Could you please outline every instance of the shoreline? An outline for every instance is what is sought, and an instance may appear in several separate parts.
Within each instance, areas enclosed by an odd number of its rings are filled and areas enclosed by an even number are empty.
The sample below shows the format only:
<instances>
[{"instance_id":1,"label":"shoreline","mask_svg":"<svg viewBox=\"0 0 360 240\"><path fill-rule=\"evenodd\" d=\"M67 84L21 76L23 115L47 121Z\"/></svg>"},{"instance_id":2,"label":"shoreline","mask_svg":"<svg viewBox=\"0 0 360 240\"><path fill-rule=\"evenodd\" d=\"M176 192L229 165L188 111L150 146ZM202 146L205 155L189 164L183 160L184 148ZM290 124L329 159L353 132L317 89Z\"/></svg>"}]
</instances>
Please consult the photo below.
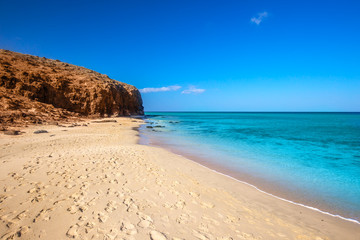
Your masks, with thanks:
<instances>
[{"instance_id":1,"label":"shoreline","mask_svg":"<svg viewBox=\"0 0 360 240\"><path fill-rule=\"evenodd\" d=\"M155 147L163 148L175 154L185 158L207 169L216 173L227 177L233 180L252 187L258 191L283 201L299 206L319 212L323 214L358 224L360 225L360 221L359 220L348 217L341 216L340 214L332 213L326 210L322 210L319 208L308 205L292 200L286 198L278 195L275 193L282 193L285 191L279 191L274 190L275 194L271 193L266 190L261 189L261 184L255 184L260 182L253 179L254 184L247 181L241 179L236 176L241 175L243 173L233 172L227 168L218 164L212 163L207 161L201 157L195 156L192 154L182 150L178 148L173 148L169 145L166 145L162 140L151 142L150 138L145 140L140 138L149 138L141 133L141 126L137 129L139 132L139 144ZM243 178L251 178L247 175Z\"/></svg>"},{"instance_id":2,"label":"shoreline","mask_svg":"<svg viewBox=\"0 0 360 240\"><path fill-rule=\"evenodd\" d=\"M0 232L4 233L0 238L12 237L16 239L19 234L24 239L49 239L77 238L142 239L285 239L353 239L354 234L360 231L359 224L334 217L278 199L250 185L203 166L196 162L162 148L137 144L141 137L136 130L144 121L127 118L116 118L117 122L90 123L86 126L67 128L52 126L32 126L25 129L26 133L18 136L10 136L0 135L0 157L3 167L0 171L0 197L2 203L0 209ZM32 132L43 128L49 132L37 135Z\"/></svg>"},{"instance_id":3,"label":"shoreline","mask_svg":"<svg viewBox=\"0 0 360 240\"><path fill-rule=\"evenodd\" d=\"M186 142L177 142L171 139L171 136L163 136L154 134L149 130L147 130L145 124L138 129L142 132L142 137L145 139L142 144L164 148L174 153L185 157L203 166L220 173L228 176L236 180L252 186L260 191L280 199L318 211L333 216L338 216L339 218L360 224L360 214L352 214L353 212L345 207L329 204L328 202L313 198L310 194L306 195L302 194L301 188L297 191L286 185L281 182L269 182L265 179L252 174L243 169L244 170L235 170L228 166L220 164L216 159L224 156L220 155L213 155L205 153L199 148L194 147Z\"/></svg>"},{"instance_id":4,"label":"shoreline","mask_svg":"<svg viewBox=\"0 0 360 240\"><path fill-rule=\"evenodd\" d=\"M360 222L354 219L344 217L340 215L330 213L311 206L305 205L301 203L296 202L280 197L265 191L250 183L241 180L216 170L208 167L198 162L188 158L189 160L193 161L203 167L218 174L222 175L240 183L247 185L251 187L260 192L280 200L299 206L312 210L319 212L326 215L341 219L347 221L355 223L360 225ZM182 157L187 157L179 154L178 155Z\"/></svg>"}]
</instances>

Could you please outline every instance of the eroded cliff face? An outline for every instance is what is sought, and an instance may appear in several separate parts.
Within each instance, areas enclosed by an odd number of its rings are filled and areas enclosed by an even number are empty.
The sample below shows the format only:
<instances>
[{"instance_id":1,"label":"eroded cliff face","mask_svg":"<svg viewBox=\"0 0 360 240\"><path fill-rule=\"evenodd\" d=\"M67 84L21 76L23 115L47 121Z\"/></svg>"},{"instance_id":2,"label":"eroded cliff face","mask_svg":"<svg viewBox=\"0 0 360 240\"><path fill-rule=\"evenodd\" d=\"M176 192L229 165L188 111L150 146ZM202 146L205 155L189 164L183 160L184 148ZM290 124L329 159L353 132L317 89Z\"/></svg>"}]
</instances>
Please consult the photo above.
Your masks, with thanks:
<instances>
[{"instance_id":1,"label":"eroded cliff face","mask_svg":"<svg viewBox=\"0 0 360 240\"><path fill-rule=\"evenodd\" d=\"M54 60L12 52L7 50L0 50L0 124L23 121L31 123L42 121L58 120L75 117L94 117L109 116L142 115L143 111L142 101L140 93L134 86L113 80L106 75L81 67L65 63L58 60Z\"/></svg>"}]
</instances>

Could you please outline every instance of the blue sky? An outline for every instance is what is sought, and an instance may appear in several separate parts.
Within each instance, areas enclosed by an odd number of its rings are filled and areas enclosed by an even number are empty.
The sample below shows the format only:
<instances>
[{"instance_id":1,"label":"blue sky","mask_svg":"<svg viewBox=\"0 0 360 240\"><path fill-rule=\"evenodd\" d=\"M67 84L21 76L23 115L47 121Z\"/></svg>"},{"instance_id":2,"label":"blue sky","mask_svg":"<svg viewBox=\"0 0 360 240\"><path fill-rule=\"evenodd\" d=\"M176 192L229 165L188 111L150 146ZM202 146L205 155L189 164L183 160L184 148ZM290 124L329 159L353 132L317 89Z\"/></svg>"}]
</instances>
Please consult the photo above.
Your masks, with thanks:
<instances>
[{"instance_id":1,"label":"blue sky","mask_svg":"<svg viewBox=\"0 0 360 240\"><path fill-rule=\"evenodd\" d=\"M152 1L81 1L36 1L0 0L0 48L59 60L86 67L108 75L114 79L134 85L141 90L146 111L316 111L360 111L360 1L326 1L275 1L241 0L233 1L188 1L184 0Z\"/></svg>"}]
</instances>

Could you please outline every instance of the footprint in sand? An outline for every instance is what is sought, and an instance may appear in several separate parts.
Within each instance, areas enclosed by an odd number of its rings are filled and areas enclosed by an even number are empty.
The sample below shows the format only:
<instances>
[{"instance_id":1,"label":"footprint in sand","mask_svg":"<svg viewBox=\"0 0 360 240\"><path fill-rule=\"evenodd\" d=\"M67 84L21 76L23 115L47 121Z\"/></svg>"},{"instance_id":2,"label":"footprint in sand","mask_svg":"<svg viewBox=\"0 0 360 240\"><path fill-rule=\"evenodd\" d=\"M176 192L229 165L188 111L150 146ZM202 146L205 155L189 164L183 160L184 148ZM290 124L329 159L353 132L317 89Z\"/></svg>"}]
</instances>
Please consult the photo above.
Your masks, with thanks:
<instances>
[{"instance_id":1,"label":"footprint in sand","mask_svg":"<svg viewBox=\"0 0 360 240\"><path fill-rule=\"evenodd\" d=\"M93 198L88 202L87 203L88 206L92 206L96 204L97 197L96 199L95 197Z\"/></svg>"},{"instance_id":2,"label":"footprint in sand","mask_svg":"<svg viewBox=\"0 0 360 240\"><path fill-rule=\"evenodd\" d=\"M112 240L116 239L117 235L117 231L111 230L111 231L110 233L106 233L104 236L104 240Z\"/></svg>"},{"instance_id":3,"label":"footprint in sand","mask_svg":"<svg viewBox=\"0 0 360 240\"><path fill-rule=\"evenodd\" d=\"M75 214L78 210L79 209L75 206L73 205L66 210L72 214Z\"/></svg>"},{"instance_id":4,"label":"footprint in sand","mask_svg":"<svg viewBox=\"0 0 360 240\"><path fill-rule=\"evenodd\" d=\"M150 234L150 239L153 240L167 240L167 238L163 233L153 230L155 231L151 231Z\"/></svg>"},{"instance_id":5,"label":"footprint in sand","mask_svg":"<svg viewBox=\"0 0 360 240\"><path fill-rule=\"evenodd\" d=\"M79 220L78 225L80 226L84 226L85 222L87 219L87 217L85 216L81 216L77 219Z\"/></svg>"},{"instance_id":6,"label":"footprint in sand","mask_svg":"<svg viewBox=\"0 0 360 240\"><path fill-rule=\"evenodd\" d=\"M192 216L187 214L181 214L176 220L177 223L180 224L188 224L190 222L194 222L195 218L195 217Z\"/></svg>"},{"instance_id":7,"label":"footprint in sand","mask_svg":"<svg viewBox=\"0 0 360 240\"><path fill-rule=\"evenodd\" d=\"M25 210L21 212L13 219L21 220L25 219L27 215L26 212L27 214L28 210Z\"/></svg>"},{"instance_id":8,"label":"footprint in sand","mask_svg":"<svg viewBox=\"0 0 360 240\"><path fill-rule=\"evenodd\" d=\"M109 213L110 213L117 209L116 204L116 202L115 201L111 201L107 203L107 206L104 210Z\"/></svg>"},{"instance_id":9,"label":"footprint in sand","mask_svg":"<svg viewBox=\"0 0 360 240\"><path fill-rule=\"evenodd\" d=\"M135 212L139 209L137 205L134 202L132 198L128 197L124 199L123 204L128 207L127 210L127 212Z\"/></svg>"},{"instance_id":10,"label":"footprint in sand","mask_svg":"<svg viewBox=\"0 0 360 240\"><path fill-rule=\"evenodd\" d=\"M18 232L17 231L17 236L19 237L23 237L28 231L29 233L30 227L28 226L21 226Z\"/></svg>"},{"instance_id":11,"label":"footprint in sand","mask_svg":"<svg viewBox=\"0 0 360 240\"><path fill-rule=\"evenodd\" d=\"M77 185L75 184L66 184L64 187L68 189L71 189L75 187Z\"/></svg>"},{"instance_id":12,"label":"footprint in sand","mask_svg":"<svg viewBox=\"0 0 360 240\"><path fill-rule=\"evenodd\" d=\"M79 211L81 212L85 212L88 208L84 203L80 203L78 206Z\"/></svg>"},{"instance_id":13,"label":"footprint in sand","mask_svg":"<svg viewBox=\"0 0 360 240\"><path fill-rule=\"evenodd\" d=\"M193 236L197 238L197 239L204 240L206 240L210 239L203 234L199 232L194 230L193 232Z\"/></svg>"},{"instance_id":14,"label":"footprint in sand","mask_svg":"<svg viewBox=\"0 0 360 240\"><path fill-rule=\"evenodd\" d=\"M11 229L12 228L17 225L17 221L11 220L9 220L3 219L6 224L5 224L7 228Z\"/></svg>"},{"instance_id":15,"label":"footprint in sand","mask_svg":"<svg viewBox=\"0 0 360 240\"><path fill-rule=\"evenodd\" d=\"M60 199L59 198L63 197L61 196L58 197L59 200L56 201L52 204L55 205L56 205L62 202L68 200L66 198Z\"/></svg>"},{"instance_id":16,"label":"footprint in sand","mask_svg":"<svg viewBox=\"0 0 360 240\"><path fill-rule=\"evenodd\" d=\"M151 222L147 220L141 220L137 225L142 228L148 228L151 224Z\"/></svg>"},{"instance_id":17,"label":"footprint in sand","mask_svg":"<svg viewBox=\"0 0 360 240\"><path fill-rule=\"evenodd\" d=\"M92 229L97 225L93 222L87 222L85 226L87 228Z\"/></svg>"},{"instance_id":18,"label":"footprint in sand","mask_svg":"<svg viewBox=\"0 0 360 240\"><path fill-rule=\"evenodd\" d=\"M202 219L213 224L217 226L221 225L220 224L217 220L213 219L212 218L207 216L203 216Z\"/></svg>"},{"instance_id":19,"label":"footprint in sand","mask_svg":"<svg viewBox=\"0 0 360 240\"><path fill-rule=\"evenodd\" d=\"M206 202L201 202L201 206L204 208L213 208L216 206L214 204Z\"/></svg>"},{"instance_id":20,"label":"footprint in sand","mask_svg":"<svg viewBox=\"0 0 360 240\"><path fill-rule=\"evenodd\" d=\"M9 197L5 195L0 195L0 203L2 203ZM6 191L5 190L5 192L6 192Z\"/></svg>"},{"instance_id":21,"label":"footprint in sand","mask_svg":"<svg viewBox=\"0 0 360 240\"><path fill-rule=\"evenodd\" d=\"M45 220L49 220L50 218L50 216L46 215L50 212L53 211L53 208L48 208L50 209L43 209L37 214L33 220L34 224L36 222L44 219Z\"/></svg>"},{"instance_id":22,"label":"footprint in sand","mask_svg":"<svg viewBox=\"0 0 360 240\"><path fill-rule=\"evenodd\" d=\"M2 240L4 239L5 240L15 239L17 235L18 235L16 231L11 231L13 232L8 232L2 235L1 233L0 238Z\"/></svg>"},{"instance_id":23,"label":"footprint in sand","mask_svg":"<svg viewBox=\"0 0 360 240\"><path fill-rule=\"evenodd\" d=\"M176 201L175 208L179 209L183 209L186 205L185 201L181 200L177 202Z\"/></svg>"},{"instance_id":24,"label":"footprint in sand","mask_svg":"<svg viewBox=\"0 0 360 240\"><path fill-rule=\"evenodd\" d=\"M100 223L105 223L107 221L108 217L109 216L101 212L99 212L98 215L98 219Z\"/></svg>"},{"instance_id":25,"label":"footprint in sand","mask_svg":"<svg viewBox=\"0 0 360 240\"><path fill-rule=\"evenodd\" d=\"M133 235L137 234L137 230L134 225L128 222L123 222L120 228L120 230L124 232L128 235Z\"/></svg>"},{"instance_id":26,"label":"footprint in sand","mask_svg":"<svg viewBox=\"0 0 360 240\"><path fill-rule=\"evenodd\" d=\"M76 225L74 225L70 227L67 232L66 235L71 238L76 238L78 235L78 227L80 226Z\"/></svg>"},{"instance_id":27,"label":"footprint in sand","mask_svg":"<svg viewBox=\"0 0 360 240\"><path fill-rule=\"evenodd\" d=\"M201 195L199 193L191 192L189 192L189 195L193 197L197 198Z\"/></svg>"}]
</instances>

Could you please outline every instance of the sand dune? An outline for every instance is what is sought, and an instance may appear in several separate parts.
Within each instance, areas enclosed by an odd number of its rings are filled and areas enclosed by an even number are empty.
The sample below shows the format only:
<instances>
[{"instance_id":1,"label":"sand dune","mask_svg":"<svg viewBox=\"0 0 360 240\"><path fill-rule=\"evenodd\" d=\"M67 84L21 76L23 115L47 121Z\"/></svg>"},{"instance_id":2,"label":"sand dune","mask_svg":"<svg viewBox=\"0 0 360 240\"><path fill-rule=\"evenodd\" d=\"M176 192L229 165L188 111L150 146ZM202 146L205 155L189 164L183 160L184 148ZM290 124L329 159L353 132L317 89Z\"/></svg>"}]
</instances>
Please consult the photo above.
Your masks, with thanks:
<instances>
[{"instance_id":1,"label":"sand dune","mask_svg":"<svg viewBox=\"0 0 360 240\"><path fill-rule=\"evenodd\" d=\"M116 118L117 122L89 122L88 126L67 127L51 126L34 126L23 130L27 133L17 136L0 135L0 239L132 239L151 239L155 240L172 239L311 239L360 239L360 225L329 216L285 202L262 193L251 187L209 170L183 157L174 154L163 149L137 144L138 138L137 133L133 128L140 125L142 121L125 118ZM34 134L33 131L46 129L48 133Z\"/></svg>"}]
</instances>

